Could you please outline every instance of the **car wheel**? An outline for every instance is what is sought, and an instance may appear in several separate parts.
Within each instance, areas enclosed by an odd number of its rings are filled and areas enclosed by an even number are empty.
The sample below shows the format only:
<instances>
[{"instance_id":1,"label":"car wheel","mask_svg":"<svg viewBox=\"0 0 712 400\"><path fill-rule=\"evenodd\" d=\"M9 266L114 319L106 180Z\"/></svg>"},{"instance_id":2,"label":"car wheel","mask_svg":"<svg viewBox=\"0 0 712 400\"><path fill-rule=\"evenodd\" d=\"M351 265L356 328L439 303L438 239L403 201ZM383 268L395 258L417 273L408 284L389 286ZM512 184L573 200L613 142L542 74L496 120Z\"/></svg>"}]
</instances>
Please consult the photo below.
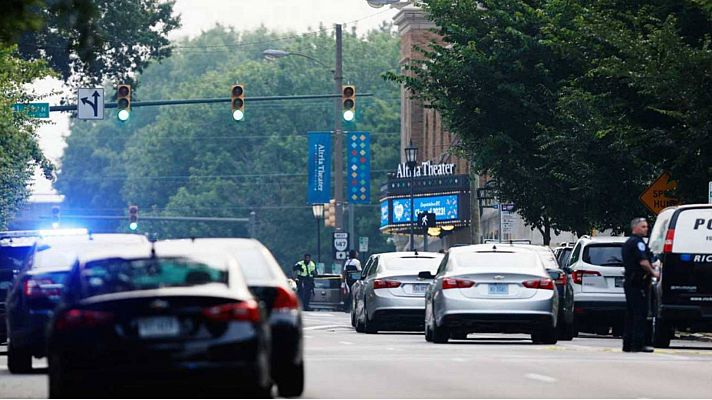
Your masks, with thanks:
<instances>
[{"instance_id":1,"label":"car wheel","mask_svg":"<svg viewBox=\"0 0 712 400\"><path fill-rule=\"evenodd\" d=\"M284 375L278 380L277 384L279 395L283 397L297 397L302 395L304 387L304 365L302 361L298 364L290 365L285 371Z\"/></svg>"},{"instance_id":2,"label":"car wheel","mask_svg":"<svg viewBox=\"0 0 712 400\"><path fill-rule=\"evenodd\" d=\"M8 345L7 351L8 363L8 368L10 372L14 374L27 373L32 371L32 353L27 349L13 344L12 339Z\"/></svg>"},{"instance_id":3,"label":"car wheel","mask_svg":"<svg viewBox=\"0 0 712 400\"><path fill-rule=\"evenodd\" d=\"M432 330L428 324L426 324L425 329L425 340L428 342L433 342Z\"/></svg>"},{"instance_id":4,"label":"car wheel","mask_svg":"<svg viewBox=\"0 0 712 400\"><path fill-rule=\"evenodd\" d=\"M562 318L558 320L561 321L558 327L558 339L564 341L572 341L575 335L575 331L573 323L566 323L562 316Z\"/></svg>"},{"instance_id":5,"label":"car wheel","mask_svg":"<svg viewBox=\"0 0 712 400\"><path fill-rule=\"evenodd\" d=\"M79 398L83 397L83 392L78 388L82 387L74 380L68 378L68 372L61 367L58 356L51 355L47 358L49 359L48 378L48 391L49 398Z\"/></svg>"},{"instance_id":6,"label":"car wheel","mask_svg":"<svg viewBox=\"0 0 712 400\"><path fill-rule=\"evenodd\" d=\"M351 326L355 328L356 326L356 321L354 309L352 307L351 314Z\"/></svg>"},{"instance_id":7,"label":"car wheel","mask_svg":"<svg viewBox=\"0 0 712 400\"><path fill-rule=\"evenodd\" d=\"M556 327L552 326L546 326L532 333L531 336L532 341L536 344L556 344L558 339Z\"/></svg>"},{"instance_id":8,"label":"car wheel","mask_svg":"<svg viewBox=\"0 0 712 400\"><path fill-rule=\"evenodd\" d=\"M666 348L670 347L670 343L672 338L674 334L674 329L661 318L653 317L652 325L652 332L653 346L657 348Z\"/></svg>"},{"instance_id":9,"label":"car wheel","mask_svg":"<svg viewBox=\"0 0 712 400\"><path fill-rule=\"evenodd\" d=\"M432 338L434 343L447 343L450 337L450 330L446 327L439 327L436 320L434 316L432 318Z\"/></svg>"},{"instance_id":10,"label":"car wheel","mask_svg":"<svg viewBox=\"0 0 712 400\"><path fill-rule=\"evenodd\" d=\"M370 334L374 334L378 333L378 327L376 322L372 321L369 319L367 310L364 309L364 332Z\"/></svg>"}]
</instances>

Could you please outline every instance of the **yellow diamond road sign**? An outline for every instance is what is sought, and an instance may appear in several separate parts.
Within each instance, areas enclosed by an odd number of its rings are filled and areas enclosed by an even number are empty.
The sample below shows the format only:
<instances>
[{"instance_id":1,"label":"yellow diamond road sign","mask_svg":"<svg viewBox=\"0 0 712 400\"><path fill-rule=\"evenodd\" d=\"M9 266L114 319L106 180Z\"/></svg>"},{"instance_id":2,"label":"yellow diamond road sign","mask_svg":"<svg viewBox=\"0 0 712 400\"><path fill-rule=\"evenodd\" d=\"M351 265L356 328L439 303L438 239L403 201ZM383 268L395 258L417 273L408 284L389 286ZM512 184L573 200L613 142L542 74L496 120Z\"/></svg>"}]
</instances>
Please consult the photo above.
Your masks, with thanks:
<instances>
[{"instance_id":1,"label":"yellow diamond road sign","mask_svg":"<svg viewBox=\"0 0 712 400\"><path fill-rule=\"evenodd\" d=\"M656 215L660 213L664 209L678 204L680 201L669 193L676 188L677 182L672 180L670 173L666 171L661 174L640 196L640 200L650 211Z\"/></svg>"}]
</instances>

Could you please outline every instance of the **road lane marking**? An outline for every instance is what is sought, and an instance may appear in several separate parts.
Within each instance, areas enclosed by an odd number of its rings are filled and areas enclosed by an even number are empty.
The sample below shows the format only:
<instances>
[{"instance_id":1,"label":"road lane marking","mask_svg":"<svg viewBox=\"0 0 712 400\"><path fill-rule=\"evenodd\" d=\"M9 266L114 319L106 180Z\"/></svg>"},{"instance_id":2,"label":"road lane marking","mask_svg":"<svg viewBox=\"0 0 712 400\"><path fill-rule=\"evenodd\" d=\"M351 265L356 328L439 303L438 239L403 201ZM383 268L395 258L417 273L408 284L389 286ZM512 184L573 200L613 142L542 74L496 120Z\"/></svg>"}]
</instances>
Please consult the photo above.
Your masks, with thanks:
<instances>
[{"instance_id":1,"label":"road lane marking","mask_svg":"<svg viewBox=\"0 0 712 400\"><path fill-rule=\"evenodd\" d=\"M546 383L552 383L557 382L557 379L548 376L532 373L530 373L525 375L526 378L539 381Z\"/></svg>"},{"instance_id":2,"label":"road lane marking","mask_svg":"<svg viewBox=\"0 0 712 400\"><path fill-rule=\"evenodd\" d=\"M338 342L341 344L348 345L352 345L354 344L353 342L343 341Z\"/></svg>"},{"instance_id":3,"label":"road lane marking","mask_svg":"<svg viewBox=\"0 0 712 400\"><path fill-rule=\"evenodd\" d=\"M468 361L467 360L463 358L455 357L456 358L451 358L451 361L463 363Z\"/></svg>"},{"instance_id":4,"label":"road lane marking","mask_svg":"<svg viewBox=\"0 0 712 400\"><path fill-rule=\"evenodd\" d=\"M316 330L320 330L338 328L343 328L354 329L349 325L319 325L317 326L312 326L303 328L303 330L307 331Z\"/></svg>"}]
</instances>

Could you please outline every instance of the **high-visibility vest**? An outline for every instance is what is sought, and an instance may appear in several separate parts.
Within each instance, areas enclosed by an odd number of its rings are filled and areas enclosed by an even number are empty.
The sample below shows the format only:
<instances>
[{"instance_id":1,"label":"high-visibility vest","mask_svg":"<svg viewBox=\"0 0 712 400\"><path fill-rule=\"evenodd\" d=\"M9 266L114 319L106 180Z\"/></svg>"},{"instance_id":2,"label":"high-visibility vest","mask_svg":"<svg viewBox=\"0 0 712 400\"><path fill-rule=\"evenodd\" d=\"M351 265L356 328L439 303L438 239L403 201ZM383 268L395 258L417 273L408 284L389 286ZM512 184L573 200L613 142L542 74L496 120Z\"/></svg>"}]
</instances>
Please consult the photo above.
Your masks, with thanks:
<instances>
[{"instance_id":1,"label":"high-visibility vest","mask_svg":"<svg viewBox=\"0 0 712 400\"><path fill-rule=\"evenodd\" d=\"M297 271L297 275L306 277L307 276L311 276L315 275L316 265L313 261L311 261L307 264L302 260L297 263L299 270Z\"/></svg>"}]
</instances>

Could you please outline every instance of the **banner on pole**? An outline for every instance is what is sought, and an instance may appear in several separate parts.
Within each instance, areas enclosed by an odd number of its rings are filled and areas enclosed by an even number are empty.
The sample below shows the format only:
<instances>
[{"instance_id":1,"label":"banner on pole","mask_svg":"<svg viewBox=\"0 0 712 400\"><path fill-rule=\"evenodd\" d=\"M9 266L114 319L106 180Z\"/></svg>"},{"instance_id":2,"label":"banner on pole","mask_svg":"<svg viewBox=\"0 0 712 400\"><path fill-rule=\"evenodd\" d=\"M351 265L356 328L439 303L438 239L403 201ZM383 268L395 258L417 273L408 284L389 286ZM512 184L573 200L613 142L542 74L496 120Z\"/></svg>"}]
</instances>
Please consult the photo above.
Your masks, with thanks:
<instances>
[{"instance_id":1,"label":"banner on pole","mask_svg":"<svg viewBox=\"0 0 712 400\"><path fill-rule=\"evenodd\" d=\"M307 204L328 203L331 197L331 159L332 155L331 132L308 132L308 177L307 200Z\"/></svg>"},{"instance_id":2,"label":"banner on pole","mask_svg":"<svg viewBox=\"0 0 712 400\"><path fill-rule=\"evenodd\" d=\"M370 144L370 137L369 132L350 132L348 135L347 149L348 159L348 202L354 204L366 204L370 203L370 188L371 174L370 163L371 159Z\"/></svg>"}]
</instances>

